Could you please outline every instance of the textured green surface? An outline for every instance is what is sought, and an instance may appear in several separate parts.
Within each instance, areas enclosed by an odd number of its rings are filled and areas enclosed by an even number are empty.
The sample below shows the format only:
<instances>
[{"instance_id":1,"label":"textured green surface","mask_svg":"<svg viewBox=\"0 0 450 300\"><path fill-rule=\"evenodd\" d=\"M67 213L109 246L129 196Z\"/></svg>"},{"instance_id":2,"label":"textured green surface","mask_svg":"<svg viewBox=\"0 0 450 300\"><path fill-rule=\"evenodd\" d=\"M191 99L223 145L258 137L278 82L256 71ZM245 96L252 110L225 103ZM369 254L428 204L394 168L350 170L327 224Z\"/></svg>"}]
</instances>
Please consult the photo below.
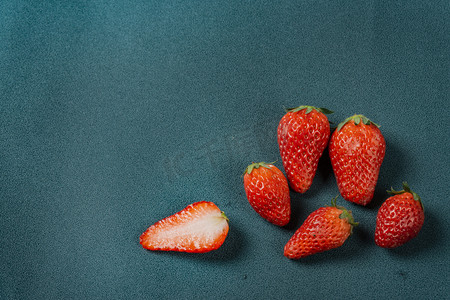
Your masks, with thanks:
<instances>
[{"instance_id":1,"label":"textured green surface","mask_svg":"<svg viewBox=\"0 0 450 300\"><path fill-rule=\"evenodd\" d=\"M25 299L242 298L317 299L330 298L442 299L449 295L449 157L449 89L450 9L448 1L137 1L12 1L0 1L0 299ZM356 113L363 114L380 125L388 146L373 202L367 207L358 207L339 198L337 203L351 209L358 226L344 247L294 262L283 257L283 246L310 212L328 203L338 192L326 153L310 191L302 195L291 192L294 220L285 228L277 228L256 215L245 198L241 174L251 161L274 161L282 169L276 141L276 127L286 108L302 105L324 106L336 112L328 117L335 124ZM138 237L148 226L198 200L214 201L230 218L230 234L220 250L202 255L148 252L139 246ZM386 189L399 188L405 179L422 198L425 209L425 224L418 237L403 247L391 251L377 247L373 239L377 209L387 196Z\"/></svg>"}]
</instances>

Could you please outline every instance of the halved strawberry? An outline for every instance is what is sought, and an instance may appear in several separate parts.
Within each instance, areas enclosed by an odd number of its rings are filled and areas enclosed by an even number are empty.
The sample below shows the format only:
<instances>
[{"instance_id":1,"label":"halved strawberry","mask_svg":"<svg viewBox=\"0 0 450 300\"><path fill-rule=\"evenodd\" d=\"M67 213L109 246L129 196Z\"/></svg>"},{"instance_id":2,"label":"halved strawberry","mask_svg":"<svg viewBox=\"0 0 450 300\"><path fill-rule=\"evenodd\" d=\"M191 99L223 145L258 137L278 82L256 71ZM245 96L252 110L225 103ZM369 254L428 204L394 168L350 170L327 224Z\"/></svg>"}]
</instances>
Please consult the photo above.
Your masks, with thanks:
<instances>
[{"instance_id":1,"label":"halved strawberry","mask_svg":"<svg viewBox=\"0 0 450 300\"><path fill-rule=\"evenodd\" d=\"M180 211L155 223L146 230L140 237L140 244L145 248L149 250L174 251L182 252L203 253L218 249L223 243L228 233L229 228L228 219L225 215L213 202L201 201L192 204Z\"/></svg>"}]
</instances>

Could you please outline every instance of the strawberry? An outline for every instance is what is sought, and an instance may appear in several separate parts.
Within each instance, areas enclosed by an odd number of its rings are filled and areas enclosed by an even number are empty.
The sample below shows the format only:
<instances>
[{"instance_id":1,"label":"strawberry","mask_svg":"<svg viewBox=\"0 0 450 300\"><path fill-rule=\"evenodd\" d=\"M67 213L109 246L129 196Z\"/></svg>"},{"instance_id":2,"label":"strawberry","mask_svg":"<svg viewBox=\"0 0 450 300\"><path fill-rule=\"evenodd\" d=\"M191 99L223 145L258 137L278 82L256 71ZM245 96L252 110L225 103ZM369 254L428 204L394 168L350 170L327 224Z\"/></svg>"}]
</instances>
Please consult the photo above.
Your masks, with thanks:
<instances>
[{"instance_id":1,"label":"strawberry","mask_svg":"<svg viewBox=\"0 0 450 300\"><path fill-rule=\"evenodd\" d=\"M228 219L225 215L213 202L201 201L192 204L180 211L155 223L146 230L140 237L140 244L145 248L149 250L155 250L202 253L218 249L223 243L228 233L229 228Z\"/></svg>"},{"instance_id":2,"label":"strawberry","mask_svg":"<svg viewBox=\"0 0 450 300\"><path fill-rule=\"evenodd\" d=\"M386 144L383 136L377 125L362 115L355 115L348 118L338 125L331 137L329 147L329 154L339 190L343 198L349 201L365 206L372 200L379 173L380 168L385 155Z\"/></svg>"},{"instance_id":3,"label":"strawberry","mask_svg":"<svg viewBox=\"0 0 450 300\"><path fill-rule=\"evenodd\" d=\"M341 247L352 232L352 228L358 224L354 222L352 213L343 207L335 205L337 197L332 200L332 205L320 208L310 214L304 222L287 243L284 248L284 255L291 259L297 259L321 252Z\"/></svg>"},{"instance_id":4,"label":"strawberry","mask_svg":"<svg viewBox=\"0 0 450 300\"><path fill-rule=\"evenodd\" d=\"M318 108L311 106L299 106L299 107L287 110L287 112L280 121L278 127L278 144L284 168L291 187L294 191L302 193L306 192L310 187L316 172L319 160L328 143L330 135L330 128L328 119L325 114L333 113L329 110L324 108Z\"/></svg>"},{"instance_id":5,"label":"strawberry","mask_svg":"<svg viewBox=\"0 0 450 300\"><path fill-rule=\"evenodd\" d=\"M403 182L403 190L399 191L395 191L391 188L390 194L394 195L386 200L381 206L378 212L377 217L375 235L375 243L379 246L385 248L394 248L404 244L413 238L416 237L421 229L424 222L424 212L423 205L419 196L414 192L410 188L406 182Z\"/></svg>"},{"instance_id":6,"label":"strawberry","mask_svg":"<svg viewBox=\"0 0 450 300\"><path fill-rule=\"evenodd\" d=\"M288 182L282 172L274 165L262 162L260 163L253 163L246 168L244 175L244 186L247 198L250 204L258 214L268 221L276 225L283 226L289 222L290 218L290 198Z\"/></svg>"}]
</instances>

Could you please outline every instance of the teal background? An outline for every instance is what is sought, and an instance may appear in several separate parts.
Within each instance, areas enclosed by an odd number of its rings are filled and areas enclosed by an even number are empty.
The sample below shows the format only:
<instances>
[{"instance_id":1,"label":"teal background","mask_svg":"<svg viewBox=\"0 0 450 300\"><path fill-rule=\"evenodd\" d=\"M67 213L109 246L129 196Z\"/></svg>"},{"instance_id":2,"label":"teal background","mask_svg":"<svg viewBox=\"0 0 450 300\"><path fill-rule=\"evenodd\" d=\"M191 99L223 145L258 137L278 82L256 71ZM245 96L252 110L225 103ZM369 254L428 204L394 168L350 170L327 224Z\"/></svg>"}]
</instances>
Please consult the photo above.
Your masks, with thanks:
<instances>
[{"instance_id":1,"label":"teal background","mask_svg":"<svg viewBox=\"0 0 450 300\"><path fill-rule=\"evenodd\" d=\"M28 1L0 1L0 299L221 299L344 299L443 299L449 296L449 171L450 2L444 1ZM380 125L388 146L374 198L369 207L359 207L340 198L337 202L351 209L360 226L341 248L292 262L283 256L284 245L310 212L328 203L338 191L326 152L310 191L302 195L292 192L292 222L284 228L275 227L257 216L246 201L241 174L252 161L274 161L282 169L276 141L276 127L286 108L304 104L326 107L336 112L328 118L336 124L354 113L362 113ZM147 252L139 244L138 237L149 225L201 199L215 202L230 218L230 233L220 250L201 255ZM373 240L377 210L387 197L386 188L399 188L405 179L423 199L426 220L418 237L400 248L388 250L377 247Z\"/></svg>"}]
</instances>

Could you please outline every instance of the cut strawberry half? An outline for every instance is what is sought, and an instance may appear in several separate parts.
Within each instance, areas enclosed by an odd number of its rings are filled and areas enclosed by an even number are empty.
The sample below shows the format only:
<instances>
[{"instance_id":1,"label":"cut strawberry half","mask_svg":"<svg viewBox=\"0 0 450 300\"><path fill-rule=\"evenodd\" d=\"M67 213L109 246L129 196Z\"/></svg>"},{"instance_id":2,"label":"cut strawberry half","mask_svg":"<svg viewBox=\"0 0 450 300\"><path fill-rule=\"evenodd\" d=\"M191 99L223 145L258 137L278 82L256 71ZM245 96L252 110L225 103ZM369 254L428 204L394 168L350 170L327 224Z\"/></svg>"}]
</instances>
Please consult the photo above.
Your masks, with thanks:
<instances>
[{"instance_id":1,"label":"cut strawberry half","mask_svg":"<svg viewBox=\"0 0 450 300\"><path fill-rule=\"evenodd\" d=\"M229 228L228 219L225 215L213 202L201 201L192 204L180 211L155 223L146 230L140 237L140 243L145 249L152 250L203 253L218 249L223 243L228 233Z\"/></svg>"}]
</instances>

